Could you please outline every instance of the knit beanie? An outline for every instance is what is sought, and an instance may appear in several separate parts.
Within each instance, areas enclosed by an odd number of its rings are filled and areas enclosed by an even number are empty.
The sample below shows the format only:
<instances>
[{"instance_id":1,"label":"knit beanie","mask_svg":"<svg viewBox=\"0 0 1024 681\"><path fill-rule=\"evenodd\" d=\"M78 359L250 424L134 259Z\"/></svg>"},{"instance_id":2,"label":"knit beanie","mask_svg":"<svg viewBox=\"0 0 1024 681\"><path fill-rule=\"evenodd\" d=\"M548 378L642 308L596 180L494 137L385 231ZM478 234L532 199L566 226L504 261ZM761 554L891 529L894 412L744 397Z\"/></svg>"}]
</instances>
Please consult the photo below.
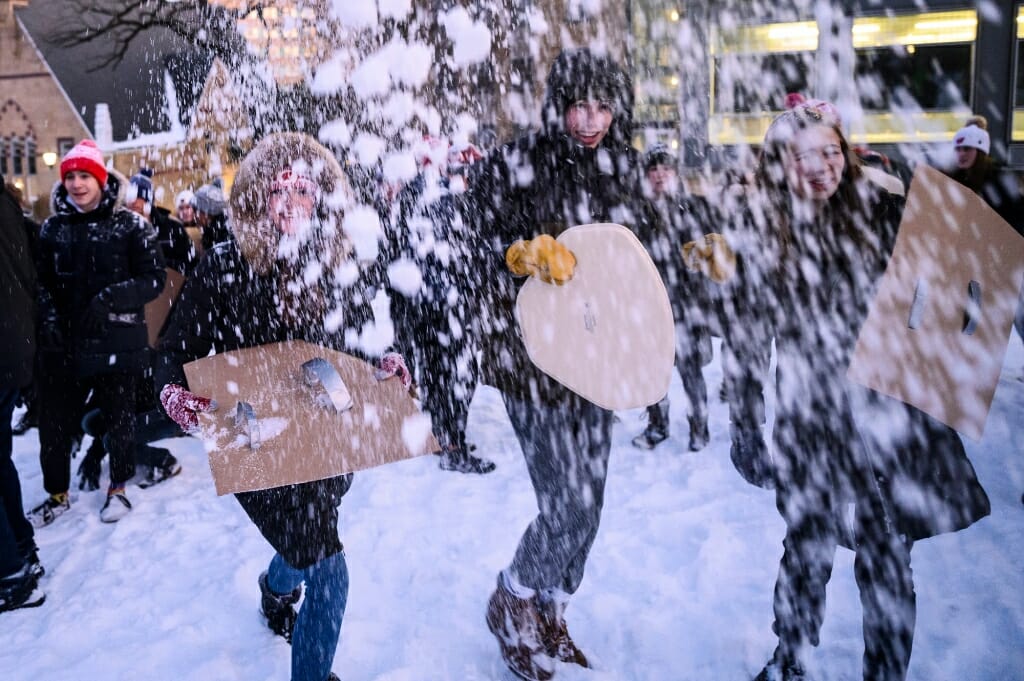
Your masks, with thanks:
<instances>
[{"instance_id":1,"label":"knit beanie","mask_svg":"<svg viewBox=\"0 0 1024 681\"><path fill-rule=\"evenodd\" d=\"M146 204L151 204L153 199L152 170L148 168L140 168L139 172L131 177L126 191L126 201L129 203L138 198L142 199Z\"/></svg>"},{"instance_id":2,"label":"knit beanie","mask_svg":"<svg viewBox=\"0 0 1024 681\"><path fill-rule=\"evenodd\" d=\"M986 130L974 123L970 123L956 132L954 136L954 147L972 147L986 154L990 153L990 138L989 134Z\"/></svg>"},{"instance_id":3,"label":"knit beanie","mask_svg":"<svg viewBox=\"0 0 1024 681\"><path fill-rule=\"evenodd\" d=\"M644 154L642 158L642 166L645 172L658 165L666 165L675 168L677 164L676 157L665 144L659 142L652 145Z\"/></svg>"},{"instance_id":4,"label":"knit beanie","mask_svg":"<svg viewBox=\"0 0 1024 681\"><path fill-rule=\"evenodd\" d=\"M60 167L60 174L62 179L71 171L84 171L96 178L101 187L106 185L108 173L104 165L103 155L93 140L85 139L76 144L63 158Z\"/></svg>"},{"instance_id":5,"label":"knit beanie","mask_svg":"<svg viewBox=\"0 0 1024 681\"><path fill-rule=\"evenodd\" d=\"M196 190L193 202L196 210L215 217L224 214L226 203L222 188L219 179L213 181L213 183L205 185Z\"/></svg>"},{"instance_id":6,"label":"knit beanie","mask_svg":"<svg viewBox=\"0 0 1024 681\"><path fill-rule=\"evenodd\" d=\"M174 202L175 208L179 207L184 203L189 204L193 204L194 200L194 195L192 191L186 189L178 193L176 197Z\"/></svg>"}]
</instances>

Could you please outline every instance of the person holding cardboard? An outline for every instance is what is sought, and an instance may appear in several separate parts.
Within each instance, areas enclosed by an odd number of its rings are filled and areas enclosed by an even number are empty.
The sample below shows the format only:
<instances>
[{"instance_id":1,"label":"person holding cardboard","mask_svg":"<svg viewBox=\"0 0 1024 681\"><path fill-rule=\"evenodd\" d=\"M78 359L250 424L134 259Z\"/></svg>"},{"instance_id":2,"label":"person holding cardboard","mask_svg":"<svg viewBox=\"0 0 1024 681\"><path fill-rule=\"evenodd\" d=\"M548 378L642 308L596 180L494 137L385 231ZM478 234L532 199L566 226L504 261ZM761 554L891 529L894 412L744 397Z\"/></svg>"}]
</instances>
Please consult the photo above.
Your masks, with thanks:
<instances>
[{"instance_id":1,"label":"person holding cardboard","mask_svg":"<svg viewBox=\"0 0 1024 681\"><path fill-rule=\"evenodd\" d=\"M732 290L738 296L765 292L756 303L734 307L748 312L730 324L765 329L751 338L775 339L778 357L777 402L773 434L777 506L786 523L784 549L774 593L774 626L779 645L756 681L804 679L801 652L817 644L825 610L825 594L838 544L856 550L855 573L863 609L864 639L863 678L867 681L903 681L910 659L917 608L909 555L914 541L967 527L990 512L989 504L956 432L916 408L854 384L846 378L848 365L877 283L886 269L902 214L903 199L865 180L834 115L809 103L777 116L766 134L755 185L734 217L732 228L709 249L690 249L690 265L720 280L743 278ZM734 255L739 266L721 268Z\"/></svg>"},{"instance_id":2,"label":"person holding cardboard","mask_svg":"<svg viewBox=\"0 0 1024 681\"><path fill-rule=\"evenodd\" d=\"M352 256L352 246L342 230L344 214L352 199L346 178L332 154L310 137L298 133L277 133L262 140L242 162L230 196L230 223L235 237L208 251L184 288L161 344L156 376L167 415L188 431L198 426L198 413L216 408L210 399L188 391L182 367L186 362L215 353L253 347L286 340L302 340L360 355L356 342L363 325L373 318L369 303L373 288ZM259 578L262 610L271 629L292 642L292 681L322 681L336 678L330 671L338 641L348 593L348 571L338 531L338 505L351 483L351 474L235 495L240 504L276 552L268 568ZM384 358L381 377L399 375L407 386L410 378L401 356L393 354ZM305 599L299 612L294 609L305 584Z\"/></svg>"},{"instance_id":3,"label":"person holding cardboard","mask_svg":"<svg viewBox=\"0 0 1024 681\"><path fill-rule=\"evenodd\" d=\"M525 458L540 510L523 535L509 566L501 572L487 606L486 621L510 670L525 679L551 679L556 661L590 666L566 630L565 611L572 594L578 589L601 520L613 414L565 388L533 365L516 330L514 307L517 294L527 276L555 286L572 279L576 257L554 238L574 225L612 221L635 229L640 218L638 157L630 145L632 130L632 89L629 79L611 59L583 48L561 52L550 69L542 112L544 129L503 146L471 168L466 203L468 230L480 241L477 251L487 254L477 286L480 308L477 316L482 347L481 380L499 389Z\"/></svg>"}]
</instances>

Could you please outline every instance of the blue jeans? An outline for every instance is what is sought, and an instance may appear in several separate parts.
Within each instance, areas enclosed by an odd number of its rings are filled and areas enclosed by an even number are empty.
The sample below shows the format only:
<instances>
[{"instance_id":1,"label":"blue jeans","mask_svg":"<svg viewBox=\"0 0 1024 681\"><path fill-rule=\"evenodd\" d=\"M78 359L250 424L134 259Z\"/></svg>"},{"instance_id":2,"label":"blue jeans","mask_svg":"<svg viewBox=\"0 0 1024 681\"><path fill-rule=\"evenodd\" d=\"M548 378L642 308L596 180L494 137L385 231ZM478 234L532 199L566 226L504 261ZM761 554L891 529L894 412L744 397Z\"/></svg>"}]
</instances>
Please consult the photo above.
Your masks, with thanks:
<instances>
[{"instance_id":1,"label":"blue jeans","mask_svg":"<svg viewBox=\"0 0 1024 681\"><path fill-rule=\"evenodd\" d=\"M18 393L17 389L0 387L0 576L5 576L17 571L25 564L24 553L27 549L34 547L34 530L24 514L20 480L12 458L13 440L11 420Z\"/></svg>"},{"instance_id":2,"label":"blue jeans","mask_svg":"<svg viewBox=\"0 0 1024 681\"><path fill-rule=\"evenodd\" d=\"M339 640L341 625L347 601L349 578L344 553L339 552L300 571L289 565L279 554L275 554L270 563L267 580L271 590L279 594L288 594L305 581L305 598L299 611L292 638L291 681L325 681L329 675Z\"/></svg>"}]
</instances>

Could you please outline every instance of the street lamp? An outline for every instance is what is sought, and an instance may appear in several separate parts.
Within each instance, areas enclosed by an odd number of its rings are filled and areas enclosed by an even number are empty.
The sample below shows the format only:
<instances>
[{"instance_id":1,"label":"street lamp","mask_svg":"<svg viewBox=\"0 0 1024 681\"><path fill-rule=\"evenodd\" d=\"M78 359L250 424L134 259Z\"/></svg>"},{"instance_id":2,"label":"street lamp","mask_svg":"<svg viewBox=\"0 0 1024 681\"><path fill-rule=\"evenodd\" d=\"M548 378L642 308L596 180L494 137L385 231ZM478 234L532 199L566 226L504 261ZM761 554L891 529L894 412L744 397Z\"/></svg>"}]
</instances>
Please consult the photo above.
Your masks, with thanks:
<instances>
[{"instance_id":1,"label":"street lamp","mask_svg":"<svg viewBox=\"0 0 1024 681\"><path fill-rule=\"evenodd\" d=\"M56 163L58 158L56 153L51 151L52 152L45 152L42 154L42 158L45 165L49 168L53 168Z\"/></svg>"}]
</instances>

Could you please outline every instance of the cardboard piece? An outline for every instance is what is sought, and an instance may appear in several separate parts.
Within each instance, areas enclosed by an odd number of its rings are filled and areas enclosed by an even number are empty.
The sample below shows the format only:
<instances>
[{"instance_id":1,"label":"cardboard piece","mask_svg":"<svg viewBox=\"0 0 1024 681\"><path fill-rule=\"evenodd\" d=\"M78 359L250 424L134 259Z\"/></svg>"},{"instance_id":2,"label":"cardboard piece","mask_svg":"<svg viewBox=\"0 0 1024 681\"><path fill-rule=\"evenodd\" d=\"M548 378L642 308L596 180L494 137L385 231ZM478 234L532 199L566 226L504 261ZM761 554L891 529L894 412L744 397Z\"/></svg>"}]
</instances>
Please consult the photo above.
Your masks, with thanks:
<instances>
[{"instance_id":1,"label":"cardboard piece","mask_svg":"<svg viewBox=\"0 0 1024 681\"><path fill-rule=\"evenodd\" d=\"M936 170L922 165L914 174L894 251L860 333L847 375L853 381L914 406L975 440L981 438L999 377L1024 276L1024 240L976 194Z\"/></svg>"},{"instance_id":2,"label":"cardboard piece","mask_svg":"<svg viewBox=\"0 0 1024 681\"><path fill-rule=\"evenodd\" d=\"M160 334L174 304L184 285L185 277L176 270L166 267L166 277L164 289L156 298L145 305L144 312L147 328L149 345L153 348L157 347Z\"/></svg>"},{"instance_id":3,"label":"cardboard piece","mask_svg":"<svg viewBox=\"0 0 1024 681\"><path fill-rule=\"evenodd\" d=\"M299 341L290 341L217 354L184 365L191 391L218 400L218 411L200 415L200 425L218 495L257 490L322 479L413 457L439 450L428 415L420 413L412 397L397 378L377 381L372 365L344 353ZM352 407L337 413L321 385L308 386L302 364L320 357L336 370L344 385L339 387L332 397L343 404L346 390ZM254 449L247 435L254 433ZM245 404L239 419L239 403Z\"/></svg>"},{"instance_id":4,"label":"cardboard piece","mask_svg":"<svg viewBox=\"0 0 1024 681\"><path fill-rule=\"evenodd\" d=\"M667 393L674 365L675 350L674 323L667 291L651 258L631 230L616 224L593 224L569 228L556 239L575 254L577 262L572 280L561 286L548 284L531 277L521 288L517 298L516 315L523 341L531 361L543 372L586 399L606 409L627 409L643 407L660 401Z\"/></svg>"}]
</instances>

